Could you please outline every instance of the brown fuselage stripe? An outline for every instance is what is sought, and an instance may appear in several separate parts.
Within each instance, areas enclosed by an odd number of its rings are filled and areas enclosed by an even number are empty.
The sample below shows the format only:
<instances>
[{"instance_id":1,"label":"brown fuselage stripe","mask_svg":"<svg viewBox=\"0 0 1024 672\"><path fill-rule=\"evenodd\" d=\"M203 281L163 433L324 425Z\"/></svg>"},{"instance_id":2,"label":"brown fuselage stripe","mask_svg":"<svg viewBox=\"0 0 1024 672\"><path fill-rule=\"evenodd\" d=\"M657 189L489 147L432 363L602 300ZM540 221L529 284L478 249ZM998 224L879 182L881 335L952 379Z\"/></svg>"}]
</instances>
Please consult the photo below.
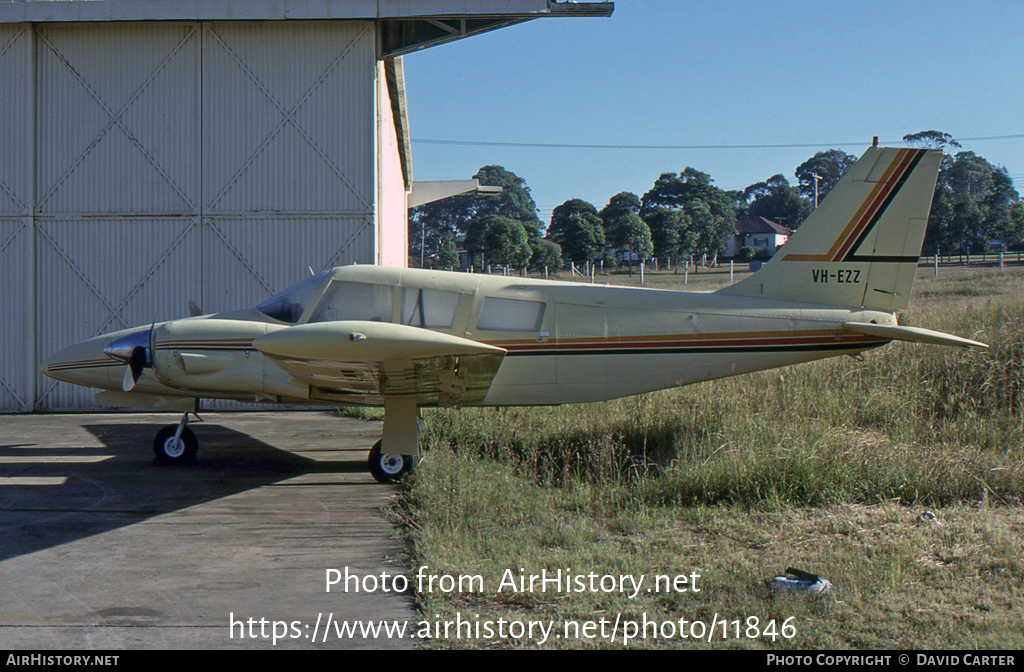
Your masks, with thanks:
<instances>
[{"instance_id":1,"label":"brown fuselage stripe","mask_svg":"<svg viewBox=\"0 0 1024 672\"><path fill-rule=\"evenodd\" d=\"M753 332L734 334L696 335L692 334L649 337L622 337L603 339L555 339L542 343L533 341L493 342L486 343L507 350L510 355L647 354L745 353L768 352L800 352L818 350L828 351L878 347L890 341L867 335L838 333L834 330L816 330L780 335L772 335L768 332Z\"/></svg>"},{"instance_id":2,"label":"brown fuselage stripe","mask_svg":"<svg viewBox=\"0 0 1024 672\"><path fill-rule=\"evenodd\" d=\"M53 364L46 367L48 371L58 371L85 368L110 367L113 366L123 366L124 362L117 361L110 358L102 359L78 360L67 362L62 362Z\"/></svg>"},{"instance_id":3,"label":"brown fuselage stripe","mask_svg":"<svg viewBox=\"0 0 1024 672\"><path fill-rule=\"evenodd\" d=\"M155 347L159 350L174 349L253 349L253 339L201 339L199 340L189 340L163 341L157 342Z\"/></svg>"}]
</instances>

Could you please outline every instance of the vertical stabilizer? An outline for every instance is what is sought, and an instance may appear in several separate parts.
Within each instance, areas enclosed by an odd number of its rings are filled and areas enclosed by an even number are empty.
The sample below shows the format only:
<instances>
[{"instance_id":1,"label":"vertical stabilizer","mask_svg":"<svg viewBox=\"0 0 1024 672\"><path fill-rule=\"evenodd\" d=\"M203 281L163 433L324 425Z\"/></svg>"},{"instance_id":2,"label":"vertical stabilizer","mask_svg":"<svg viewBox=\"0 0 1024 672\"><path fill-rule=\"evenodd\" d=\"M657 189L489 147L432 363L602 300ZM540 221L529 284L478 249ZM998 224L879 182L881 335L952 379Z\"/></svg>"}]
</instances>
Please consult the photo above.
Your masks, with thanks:
<instances>
[{"instance_id":1,"label":"vertical stabilizer","mask_svg":"<svg viewBox=\"0 0 1024 672\"><path fill-rule=\"evenodd\" d=\"M941 151L933 150L870 147L787 242L763 268L741 282L718 291L723 294L759 297L890 311L905 310L908 305L942 156Z\"/></svg>"}]
</instances>

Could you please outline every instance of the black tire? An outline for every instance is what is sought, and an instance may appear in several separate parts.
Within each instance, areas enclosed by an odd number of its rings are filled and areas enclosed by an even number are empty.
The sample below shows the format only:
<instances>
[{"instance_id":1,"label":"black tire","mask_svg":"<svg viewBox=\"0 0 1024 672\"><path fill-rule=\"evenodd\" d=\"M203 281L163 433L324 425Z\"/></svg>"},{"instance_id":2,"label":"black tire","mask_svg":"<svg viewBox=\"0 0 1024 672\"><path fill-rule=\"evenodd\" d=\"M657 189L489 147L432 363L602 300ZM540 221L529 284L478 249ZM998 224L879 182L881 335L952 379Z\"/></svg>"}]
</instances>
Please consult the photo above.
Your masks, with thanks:
<instances>
[{"instance_id":1,"label":"black tire","mask_svg":"<svg viewBox=\"0 0 1024 672\"><path fill-rule=\"evenodd\" d=\"M404 475L413 471L415 458L412 456L382 453L382 441L377 441L370 450L368 457L368 467L371 474L378 482L386 484L396 482Z\"/></svg>"},{"instance_id":2,"label":"black tire","mask_svg":"<svg viewBox=\"0 0 1024 672\"><path fill-rule=\"evenodd\" d=\"M169 465L178 465L189 464L195 461L198 449L198 442L194 433L187 426L183 429L179 440L175 446L174 437L177 432L178 425L167 425L157 433L153 446L156 459L160 464Z\"/></svg>"}]
</instances>

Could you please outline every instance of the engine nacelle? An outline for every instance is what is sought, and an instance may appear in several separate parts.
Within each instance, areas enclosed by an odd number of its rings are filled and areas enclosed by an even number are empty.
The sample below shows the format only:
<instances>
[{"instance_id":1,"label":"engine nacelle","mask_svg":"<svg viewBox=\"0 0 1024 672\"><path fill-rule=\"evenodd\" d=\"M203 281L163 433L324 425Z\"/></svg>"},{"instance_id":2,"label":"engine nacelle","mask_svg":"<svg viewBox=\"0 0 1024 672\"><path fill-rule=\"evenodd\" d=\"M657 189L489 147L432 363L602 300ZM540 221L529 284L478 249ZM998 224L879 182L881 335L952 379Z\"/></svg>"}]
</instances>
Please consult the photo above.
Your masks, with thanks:
<instances>
[{"instance_id":1,"label":"engine nacelle","mask_svg":"<svg viewBox=\"0 0 1024 672\"><path fill-rule=\"evenodd\" d=\"M190 318L168 322L154 328L152 366L157 379L165 385L202 396L242 398L251 398L266 391L264 383L266 358L252 346L253 339L283 327L252 321Z\"/></svg>"}]
</instances>

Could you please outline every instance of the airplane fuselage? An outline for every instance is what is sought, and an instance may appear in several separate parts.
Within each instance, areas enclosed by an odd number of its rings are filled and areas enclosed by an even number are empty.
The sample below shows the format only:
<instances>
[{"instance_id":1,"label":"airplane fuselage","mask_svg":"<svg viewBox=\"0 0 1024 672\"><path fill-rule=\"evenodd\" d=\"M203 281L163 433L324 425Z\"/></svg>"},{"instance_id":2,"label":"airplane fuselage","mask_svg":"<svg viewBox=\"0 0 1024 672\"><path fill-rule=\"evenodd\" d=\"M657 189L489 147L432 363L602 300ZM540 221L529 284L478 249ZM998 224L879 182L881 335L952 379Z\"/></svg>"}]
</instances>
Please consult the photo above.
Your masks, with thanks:
<instances>
[{"instance_id":1,"label":"airplane fuselage","mask_svg":"<svg viewBox=\"0 0 1024 672\"><path fill-rule=\"evenodd\" d=\"M104 353L104 347L127 334L149 332L149 325L92 339L61 352L46 365L45 373L63 380L110 391L98 400L116 405L169 407L195 397L306 404L382 404L379 374L356 363L332 367L325 362L323 376L331 378L330 393L318 388L316 379L298 380L252 344L260 336L305 325L372 322L409 325L499 348L506 353L484 396L465 401L464 406L547 405L605 400L844 354L853 354L884 344L889 340L843 330L844 323L861 322L895 325L895 316L885 312L701 293L619 287L472 274L359 266L333 269L309 299L293 325L254 309L169 321L152 325L152 368L146 368L130 393L122 390L124 363ZM342 305L324 312L323 305L331 291L342 285L357 298L369 297L376 305L363 304L350 311ZM446 405L445 399L423 395L418 405ZM392 359L410 359L417 353L395 352Z\"/></svg>"}]
</instances>

